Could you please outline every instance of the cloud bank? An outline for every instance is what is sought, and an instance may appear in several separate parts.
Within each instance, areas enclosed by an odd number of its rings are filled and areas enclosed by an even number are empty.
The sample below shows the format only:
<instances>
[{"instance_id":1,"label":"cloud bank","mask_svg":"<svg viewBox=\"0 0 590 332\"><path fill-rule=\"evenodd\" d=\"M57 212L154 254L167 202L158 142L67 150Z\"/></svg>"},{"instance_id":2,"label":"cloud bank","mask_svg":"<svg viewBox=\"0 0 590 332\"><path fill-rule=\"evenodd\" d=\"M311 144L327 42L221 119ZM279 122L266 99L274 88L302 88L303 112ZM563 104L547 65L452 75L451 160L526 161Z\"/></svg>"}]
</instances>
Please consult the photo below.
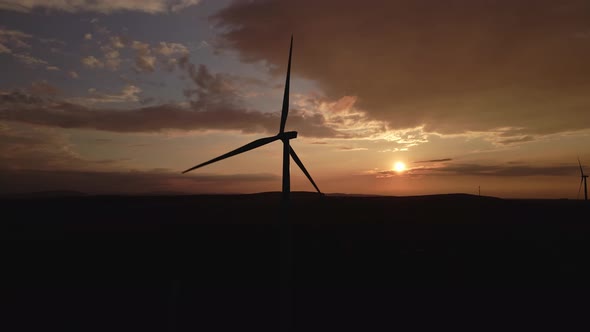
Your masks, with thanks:
<instances>
[{"instance_id":1,"label":"cloud bank","mask_svg":"<svg viewBox=\"0 0 590 332\"><path fill-rule=\"evenodd\" d=\"M590 67L587 63L590 53L589 27L590 15L590 1L572 0L564 2L544 0L504 1L464 0L450 1L374 1L367 3L354 0L296 1L250 0L236 1L211 18L223 34L215 46L220 50L238 50L243 61L250 62L267 61L272 69L282 68L291 32L295 37L293 68L294 74L316 81L329 99L336 100L344 96L358 97L357 106L374 119L385 121L391 129L423 127L426 132L450 133L481 132L502 128L517 128L520 141L525 141L534 136L590 128L590 100L587 96L590 85ZM514 142L508 137L506 143Z\"/></svg>"},{"instance_id":2,"label":"cloud bank","mask_svg":"<svg viewBox=\"0 0 590 332\"><path fill-rule=\"evenodd\" d=\"M211 73L205 65L197 66L186 62L186 67L195 86L185 92L189 101L185 104L166 104L128 109L104 108L96 108L91 106L98 103L138 102L141 89L129 84L118 94L107 94L90 91L89 97L67 99L40 93L35 94L25 91L0 92L0 120L63 128L72 128L91 129L118 132L157 132L167 130L233 130L249 133L261 132L271 134L278 132L280 118L278 113L265 113L243 107L239 94L231 80L232 76ZM299 110L291 110L287 126L295 128L304 136L313 137L344 137L346 133L340 133L327 125L324 117L319 114L309 115ZM44 82L36 87L37 90L50 91L50 87Z\"/></svg>"}]
</instances>

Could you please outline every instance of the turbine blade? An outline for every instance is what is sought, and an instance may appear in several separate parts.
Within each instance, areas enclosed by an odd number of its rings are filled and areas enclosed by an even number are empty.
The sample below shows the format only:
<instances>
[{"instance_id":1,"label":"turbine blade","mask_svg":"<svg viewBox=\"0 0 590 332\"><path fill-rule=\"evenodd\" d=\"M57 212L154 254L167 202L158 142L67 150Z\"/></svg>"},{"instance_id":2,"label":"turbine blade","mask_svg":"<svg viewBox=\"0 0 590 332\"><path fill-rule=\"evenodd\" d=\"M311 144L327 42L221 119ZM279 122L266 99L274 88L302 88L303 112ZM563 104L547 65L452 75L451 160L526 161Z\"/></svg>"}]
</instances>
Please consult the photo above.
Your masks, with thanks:
<instances>
[{"instance_id":1,"label":"turbine blade","mask_svg":"<svg viewBox=\"0 0 590 332\"><path fill-rule=\"evenodd\" d=\"M289 105L289 98L290 78L291 62L293 42L293 36L291 36L288 65L286 80L284 94L281 116L280 130L279 133L284 133L287 118Z\"/></svg>"},{"instance_id":2,"label":"turbine blade","mask_svg":"<svg viewBox=\"0 0 590 332\"><path fill-rule=\"evenodd\" d=\"M216 162L236 155L262 146L277 140L280 138L276 136L268 137L256 140L243 146L225 154L218 157L210 160L188 169L182 172L183 174L193 170L207 165Z\"/></svg>"},{"instance_id":3,"label":"turbine blade","mask_svg":"<svg viewBox=\"0 0 590 332\"><path fill-rule=\"evenodd\" d=\"M300 168L312 184L318 192L319 193L321 194L321 192L310 175L301 161L291 146L290 150L290 154L293 159L295 162Z\"/></svg>"},{"instance_id":4,"label":"turbine blade","mask_svg":"<svg viewBox=\"0 0 590 332\"><path fill-rule=\"evenodd\" d=\"M582 177L579 188L577 196L577 199L579 199L580 194L582 186L584 179L583 177Z\"/></svg>"},{"instance_id":5,"label":"turbine blade","mask_svg":"<svg viewBox=\"0 0 590 332\"><path fill-rule=\"evenodd\" d=\"M579 158L578 156L578 161L581 174L581 176L585 176L584 175L583 169Z\"/></svg>"}]
</instances>

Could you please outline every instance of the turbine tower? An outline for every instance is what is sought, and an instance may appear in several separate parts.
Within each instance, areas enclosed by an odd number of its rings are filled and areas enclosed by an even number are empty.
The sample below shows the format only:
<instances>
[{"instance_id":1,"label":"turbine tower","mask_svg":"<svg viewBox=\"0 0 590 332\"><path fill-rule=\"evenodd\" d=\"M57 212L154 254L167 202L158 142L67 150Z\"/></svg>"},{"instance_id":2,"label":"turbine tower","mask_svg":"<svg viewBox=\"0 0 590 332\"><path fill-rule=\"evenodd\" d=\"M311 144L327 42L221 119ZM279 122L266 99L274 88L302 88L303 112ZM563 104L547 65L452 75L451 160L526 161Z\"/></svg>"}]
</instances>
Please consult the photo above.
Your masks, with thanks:
<instances>
[{"instance_id":1,"label":"turbine tower","mask_svg":"<svg viewBox=\"0 0 590 332\"><path fill-rule=\"evenodd\" d=\"M283 198L286 202L289 198L290 190L290 157L295 161L317 191L322 194L307 170L293 149L290 145L290 140L296 138L298 133L295 131L284 132L288 114L289 102L290 72L293 42L293 36L291 36L287 73L283 101L281 115L280 126L278 134L274 136L262 138L254 141L232 151L183 171L183 174L218 161L255 149L280 139L283 143L283 159L282 190Z\"/></svg>"},{"instance_id":2,"label":"turbine tower","mask_svg":"<svg viewBox=\"0 0 590 332\"><path fill-rule=\"evenodd\" d=\"M587 185L587 181L588 175L585 175L583 171L583 169L579 158L578 156L578 161L581 174L581 180L578 192L578 198L580 193L580 192L583 182L584 188L584 193L585 201L589 200L588 199Z\"/></svg>"}]
</instances>

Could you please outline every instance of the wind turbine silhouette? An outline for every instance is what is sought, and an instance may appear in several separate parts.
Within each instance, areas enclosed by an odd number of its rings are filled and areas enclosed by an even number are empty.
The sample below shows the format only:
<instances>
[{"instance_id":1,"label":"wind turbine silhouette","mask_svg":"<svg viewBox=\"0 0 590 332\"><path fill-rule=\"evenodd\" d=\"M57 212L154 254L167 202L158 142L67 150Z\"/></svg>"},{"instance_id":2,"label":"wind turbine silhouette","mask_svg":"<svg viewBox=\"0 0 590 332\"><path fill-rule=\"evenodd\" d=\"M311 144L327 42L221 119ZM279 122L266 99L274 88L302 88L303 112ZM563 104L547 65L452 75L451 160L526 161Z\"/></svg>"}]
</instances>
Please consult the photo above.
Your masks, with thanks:
<instances>
[{"instance_id":1,"label":"wind turbine silhouette","mask_svg":"<svg viewBox=\"0 0 590 332\"><path fill-rule=\"evenodd\" d=\"M317 191L322 194L309 173L298 156L290 145L290 140L296 138L298 133L295 131L284 132L288 114L291 61L293 44L293 36L291 36L288 65L284 94L281 115L281 119L279 133L274 136L262 138L254 141L232 151L183 171L183 174L199 168L213 163L260 147L280 139L283 143L283 163L282 186L282 194L285 201L289 199L290 191L290 155L300 168Z\"/></svg>"},{"instance_id":2,"label":"wind turbine silhouette","mask_svg":"<svg viewBox=\"0 0 590 332\"><path fill-rule=\"evenodd\" d=\"M585 200L586 202L588 200L587 185L587 181L588 175L585 175L583 171L583 169L579 158L578 156L578 161L581 174L581 180L578 192L578 196L579 198L581 187L582 187L582 183L584 184L584 188Z\"/></svg>"}]
</instances>

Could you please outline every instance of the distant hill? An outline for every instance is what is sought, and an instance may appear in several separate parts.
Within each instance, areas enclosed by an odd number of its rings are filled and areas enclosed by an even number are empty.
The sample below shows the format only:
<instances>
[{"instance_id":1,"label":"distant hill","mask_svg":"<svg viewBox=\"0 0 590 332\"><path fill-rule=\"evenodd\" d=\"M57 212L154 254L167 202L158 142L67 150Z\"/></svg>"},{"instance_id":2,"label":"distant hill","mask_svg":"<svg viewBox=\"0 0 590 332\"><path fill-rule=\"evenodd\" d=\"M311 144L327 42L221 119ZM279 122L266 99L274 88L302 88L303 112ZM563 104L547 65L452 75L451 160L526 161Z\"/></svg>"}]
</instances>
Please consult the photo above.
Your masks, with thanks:
<instances>
[{"instance_id":1,"label":"distant hill","mask_svg":"<svg viewBox=\"0 0 590 332\"><path fill-rule=\"evenodd\" d=\"M281 197L283 192L277 191L265 192L245 194L241 193L211 193L207 194L199 193L197 194L193 193L170 191L153 191L141 193L90 193L68 190L53 190L49 191L44 191L24 193L20 193L0 194L0 198L40 198L63 197L103 196L123 196L127 197L132 196L227 196L244 196ZM371 194L337 193L324 193L325 196L334 197L367 198L407 198L411 199L442 198L455 198L459 199L480 198L494 198L496 197L483 196L461 193L438 194L430 195L402 196L394 196ZM318 195L318 192L302 191L291 191L291 197L314 197Z\"/></svg>"},{"instance_id":2,"label":"distant hill","mask_svg":"<svg viewBox=\"0 0 590 332\"><path fill-rule=\"evenodd\" d=\"M383 195L367 194L360 194L342 193L328 193L325 195L330 196L335 196L354 197L384 197ZM386 196L389 197L396 197L394 196Z\"/></svg>"}]
</instances>

